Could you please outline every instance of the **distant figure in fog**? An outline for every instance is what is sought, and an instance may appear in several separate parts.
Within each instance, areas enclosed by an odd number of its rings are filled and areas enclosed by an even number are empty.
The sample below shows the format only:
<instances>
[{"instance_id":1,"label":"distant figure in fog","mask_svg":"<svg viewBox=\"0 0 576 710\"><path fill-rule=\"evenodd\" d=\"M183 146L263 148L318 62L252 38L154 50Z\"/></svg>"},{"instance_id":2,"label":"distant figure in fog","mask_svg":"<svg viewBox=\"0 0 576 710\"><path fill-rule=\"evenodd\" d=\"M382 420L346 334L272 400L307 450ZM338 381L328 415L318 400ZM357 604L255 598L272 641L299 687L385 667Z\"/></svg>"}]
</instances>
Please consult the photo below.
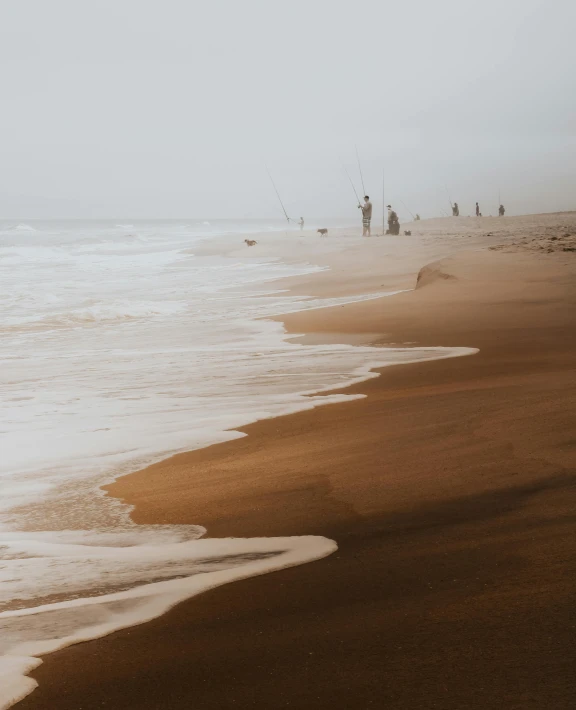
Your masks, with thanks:
<instances>
[{"instance_id":1,"label":"distant figure in fog","mask_svg":"<svg viewBox=\"0 0 576 710\"><path fill-rule=\"evenodd\" d=\"M300 227L300 230L303 231L305 222L303 217L301 217L298 223Z\"/></svg>"},{"instance_id":2,"label":"distant figure in fog","mask_svg":"<svg viewBox=\"0 0 576 710\"><path fill-rule=\"evenodd\" d=\"M454 204L452 207L453 216L459 216L459 208L458 203L454 203Z\"/></svg>"},{"instance_id":3,"label":"distant figure in fog","mask_svg":"<svg viewBox=\"0 0 576 710\"><path fill-rule=\"evenodd\" d=\"M476 208L475 206L476 212L476 216L478 217L482 216L480 212L479 204L480 203L476 202Z\"/></svg>"},{"instance_id":4,"label":"distant figure in fog","mask_svg":"<svg viewBox=\"0 0 576 710\"><path fill-rule=\"evenodd\" d=\"M505 209L503 205L501 204L499 207L499 216L501 217L505 215Z\"/></svg>"}]
</instances>

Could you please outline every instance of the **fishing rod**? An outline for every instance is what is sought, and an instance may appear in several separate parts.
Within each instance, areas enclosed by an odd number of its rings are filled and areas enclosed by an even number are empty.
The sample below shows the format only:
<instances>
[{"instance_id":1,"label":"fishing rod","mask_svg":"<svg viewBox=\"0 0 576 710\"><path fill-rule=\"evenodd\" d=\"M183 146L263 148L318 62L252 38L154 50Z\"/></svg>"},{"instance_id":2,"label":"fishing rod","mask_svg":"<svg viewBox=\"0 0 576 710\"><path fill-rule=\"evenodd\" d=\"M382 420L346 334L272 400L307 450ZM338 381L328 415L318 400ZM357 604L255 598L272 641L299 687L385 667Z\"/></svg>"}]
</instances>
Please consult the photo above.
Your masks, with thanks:
<instances>
[{"instance_id":1,"label":"fishing rod","mask_svg":"<svg viewBox=\"0 0 576 710\"><path fill-rule=\"evenodd\" d=\"M362 206L357 192L353 182L344 164L342 164L342 166L349 180L352 187L358 203L358 206Z\"/></svg>"},{"instance_id":2,"label":"fishing rod","mask_svg":"<svg viewBox=\"0 0 576 710\"><path fill-rule=\"evenodd\" d=\"M415 217L415 216L410 210L404 202L404 201L400 199L400 201L402 204L404 206L411 216L414 221Z\"/></svg>"},{"instance_id":3,"label":"fishing rod","mask_svg":"<svg viewBox=\"0 0 576 710\"><path fill-rule=\"evenodd\" d=\"M386 212L385 189L385 172L383 168L382 177L382 198L383 220L382 227L383 233L383 237L386 232Z\"/></svg>"},{"instance_id":4,"label":"fishing rod","mask_svg":"<svg viewBox=\"0 0 576 710\"><path fill-rule=\"evenodd\" d=\"M290 223L291 219L288 215L286 211L283 203L280 196L273 179L267 167L268 166L265 166L267 174L268 174L270 180L275 191L281 206L288 223Z\"/></svg>"},{"instance_id":5,"label":"fishing rod","mask_svg":"<svg viewBox=\"0 0 576 710\"><path fill-rule=\"evenodd\" d=\"M453 210L453 205L450 194L447 187L446 182L445 185L446 192L448 196L451 209Z\"/></svg>"},{"instance_id":6,"label":"fishing rod","mask_svg":"<svg viewBox=\"0 0 576 710\"><path fill-rule=\"evenodd\" d=\"M355 146L356 156L357 157L358 167L360 175L362 187L364 195L367 195L366 190L364 184L362 171L357 146Z\"/></svg>"}]
</instances>

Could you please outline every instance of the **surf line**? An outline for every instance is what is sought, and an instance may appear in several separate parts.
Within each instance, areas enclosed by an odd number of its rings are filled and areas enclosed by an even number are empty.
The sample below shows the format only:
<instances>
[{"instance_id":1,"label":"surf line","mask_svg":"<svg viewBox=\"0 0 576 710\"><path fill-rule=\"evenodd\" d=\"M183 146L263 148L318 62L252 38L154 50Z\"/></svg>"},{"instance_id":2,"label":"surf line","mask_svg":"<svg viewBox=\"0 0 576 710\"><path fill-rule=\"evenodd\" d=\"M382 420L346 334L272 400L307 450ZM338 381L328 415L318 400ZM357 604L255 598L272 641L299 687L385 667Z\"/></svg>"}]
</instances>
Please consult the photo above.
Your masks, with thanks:
<instances>
[{"instance_id":1,"label":"surf line","mask_svg":"<svg viewBox=\"0 0 576 710\"><path fill-rule=\"evenodd\" d=\"M315 561L332 554L338 547L335 541L322 536L304 536L253 538L217 538L182 542L173 546L172 553L175 559L182 559L188 547L196 550L190 557L197 560L212 556L216 559L221 555L255 553L256 558L238 566L139 585L130 589L94 597L78 598L0 613L0 625L15 622L24 625L26 619L38 621L37 637L13 643L2 637L3 647L0 653L0 710L7 710L34 691L39 684L27 674L42 663L41 657L77 643L99 639L117 631L145 623L161 616L181 602L222 585ZM68 610L72 610L72 621L70 627L55 636L52 616L60 617ZM119 605L124 607L123 613L118 611ZM77 551L82 557L85 551Z\"/></svg>"}]
</instances>

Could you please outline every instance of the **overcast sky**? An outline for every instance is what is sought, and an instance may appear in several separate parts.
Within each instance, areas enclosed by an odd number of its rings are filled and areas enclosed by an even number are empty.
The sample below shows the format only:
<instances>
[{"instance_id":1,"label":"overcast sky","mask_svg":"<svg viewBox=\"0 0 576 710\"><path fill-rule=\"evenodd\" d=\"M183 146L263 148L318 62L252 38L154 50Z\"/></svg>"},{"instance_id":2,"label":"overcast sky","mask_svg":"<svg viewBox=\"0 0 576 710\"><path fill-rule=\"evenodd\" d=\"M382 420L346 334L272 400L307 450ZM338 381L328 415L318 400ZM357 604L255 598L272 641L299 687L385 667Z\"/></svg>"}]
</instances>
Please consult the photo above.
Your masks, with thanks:
<instances>
[{"instance_id":1,"label":"overcast sky","mask_svg":"<svg viewBox=\"0 0 576 710\"><path fill-rule=\"evenodd\" d=\"M277 217L279 208L263 164L267 163L291 215L357 217L354 196L341 164L345 163L361 192L354 145L358 147L364 173L364 182L376 205L381 203L383 169L386 176L386 198L405 213L401 200L413 211L429 217L449 209L445 186L467 215L479 199L484 215L496 212L499 189L510 213L576 209L576 1L568 0L205 0L3 0L0 6L0 66L2 109L0 116L0 217Z\"/></svg>"}]
</instances>

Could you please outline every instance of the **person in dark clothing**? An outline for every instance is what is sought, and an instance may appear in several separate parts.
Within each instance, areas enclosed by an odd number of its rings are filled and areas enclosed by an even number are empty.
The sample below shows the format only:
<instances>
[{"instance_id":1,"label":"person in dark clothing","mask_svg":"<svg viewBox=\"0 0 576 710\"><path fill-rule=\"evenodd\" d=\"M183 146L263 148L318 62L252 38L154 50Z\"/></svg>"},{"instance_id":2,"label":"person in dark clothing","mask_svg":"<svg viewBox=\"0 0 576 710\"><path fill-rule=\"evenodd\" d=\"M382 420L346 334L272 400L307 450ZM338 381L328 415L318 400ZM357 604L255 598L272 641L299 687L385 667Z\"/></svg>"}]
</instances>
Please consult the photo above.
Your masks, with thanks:
<instances>
[{"instance_id":1,"label":"person in dark clothing","mask_svg":"<svg viewBox=\"0 0 576 710\"><path fill-rule=\"evenodd\" d=\"M499 216L504 216L505 214L505 209L503 205L501 204L500 203L499 210Z\"/></svg>"},{"instance_id":2,"label":"person in dark clothing","mask_svg":"<svg viewBox=\"0 0 576 710\"><path fill-rule=\"evenodd\" d=\"M392 235L399 235L400 231L400 225L398 217L396 212L392 209L391 205L388 205L388 227L389 225L388 233Z\"/></svg>"},{"instance_id":3,"label":"person in dark clothing","mask_svg":"<svg viewBox=\"0 0 576 710\"><path fill-rule=\"evenodd\" d=\"M479 204L480 203L476 202L476 216L478 217L482 216L480 212Z\"/></svg>"},{"instance_id":4,"label":"person in dark clothing","mask_svg":"<svg viewBox=\"0 0 576 710\"><path fill-rule=\"evenodd\" d=\"M454 204L452 207L453 216L459 216L459 208L458 203L454 203Z\"/></svg>"}]
</instances>

